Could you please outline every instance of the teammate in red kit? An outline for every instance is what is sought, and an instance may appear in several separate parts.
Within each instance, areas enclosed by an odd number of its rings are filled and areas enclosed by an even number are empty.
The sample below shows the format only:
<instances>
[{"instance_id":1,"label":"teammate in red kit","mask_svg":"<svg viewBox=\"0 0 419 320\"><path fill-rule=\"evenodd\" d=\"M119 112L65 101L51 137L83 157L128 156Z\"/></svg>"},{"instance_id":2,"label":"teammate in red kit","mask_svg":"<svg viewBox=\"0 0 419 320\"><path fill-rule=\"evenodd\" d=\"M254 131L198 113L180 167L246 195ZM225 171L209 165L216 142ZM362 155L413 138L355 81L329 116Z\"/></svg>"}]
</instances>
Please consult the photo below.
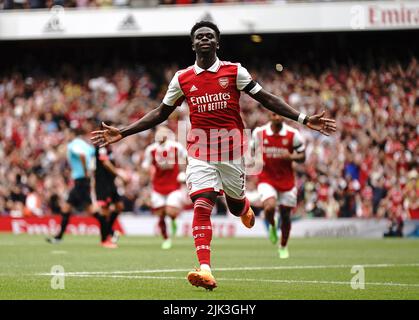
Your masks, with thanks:
<instances>
[{"instance_id":1,"label":"teammate in red kit","mask_svg":"<svg viewBox=\"0 0 419 320\"><path fill-rule=\"evenodd\" d=\"M399 181L393 185L390 189L387 196L388 202L388 207L389 217L388 215L389 223L389 228L388 232L383 235L388 236L403 237L404 220L403 217L404 208L403 207L404 198L403 191L403 187Z\"/></svg>"},{"instance_id":2,"label":"teammate in red kit","mask_svg":"<svg viewBox=\"0 0 419 320\"><path fill-rule=\"evenodd\" d=\"M142 165L142 170L149 170L153 169L152 180L152 191L151 200L153 213L159 217L159 228L164 241L162 244L162 249L171 249L172 242L168 234L165 219L167 215L171 218L171 235L174 236L177 230L176 219L186 202L182 185L182 181L178 178L182 171L182 169L186 164L187 151L181 144L175 141L173 131L163 126L157 129L156 136L156 142L147 147Z\"/></svg>"},{"instance_id":3,"label":"teammate in red kit","mask_svg":"<svg viewBox=\"0 0 419 320\"><path fill-rule=\"evenodd\" d=\"M270 122L264 126L256 128L253 132L253 143L255 149L260 148L263 154L263 168L258 177L258 191L260 195L264 210L265 218L269 225L269 237L272 243L276 244L278 240L275 218L276 207L279 206L281 225L281 241L278 250L280 259L285 259L289 257L287 245L291 227L291 211L297 204L297 189L295 185L295 180L293 166L293 161L300 162L304 162L305 158L305 144L298 130L286 124L281 116L272 112Z\"/></svg>"},{"instance_id":4,"label":"teammate in red kit","mask_svg":"<svg viewBox=\"0 0 419 320\"><path fill-rule=\"evenodd\" d=\"M190 284L212 290L217 284L210 267L212 228L210 216L217 196L223 191L230 212L241 219L245 227L252 228L255 221L255 216L245 195L245 173L243 152L245 143L244 127L240 114L239 98L243 90L269 110L305 125L326 135L336 131L335 121L324 117L324 113L308 117L290 106L282 99L265 91L250 75L247 70L238 63L220 61L216 53L219 48L220 34L218 27L210 21L202 21L195 24L191 30L192 49L196 54L196 61L194 65L177 72L171 81L162 103L142 118L128 126L120 129L105 125L105 129L92 132L92 141L96 144L105 145L119 141L125 137L151 128L166 120L173 111L185 100L189 106L191 129L188 134L188 162L186 171L189 194L194 204L193 233L197 256L200 264L198 269L189 273L187 277Z\"/></svg>"}]
</instances>

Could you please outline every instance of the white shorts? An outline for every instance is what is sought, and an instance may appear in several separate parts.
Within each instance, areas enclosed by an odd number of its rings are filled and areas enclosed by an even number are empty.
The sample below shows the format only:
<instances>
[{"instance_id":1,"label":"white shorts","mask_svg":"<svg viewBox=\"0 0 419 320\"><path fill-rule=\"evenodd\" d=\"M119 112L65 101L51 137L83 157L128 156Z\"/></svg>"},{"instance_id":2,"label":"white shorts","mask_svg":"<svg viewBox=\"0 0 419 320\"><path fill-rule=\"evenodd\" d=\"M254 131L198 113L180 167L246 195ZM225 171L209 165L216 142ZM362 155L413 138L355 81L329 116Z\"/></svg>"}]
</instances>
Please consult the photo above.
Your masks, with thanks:
<instances>
[{"instance_id":1,"label":"white shorts","mask_svg":"<svg viewBox=\"0 0 419 320\"><path fill-rule=\"evenodd\" d=\"M295 187L288 191L282 192L277 191L273 186L267 183L259 183L257 189L263 203L266 200L270 198L274 198L277 200L277 204L289 207L296 207L297 205L297 188Z\"/></svg>"},{"instance_id":2,"label":"white shorts","mask_svg":"<svg viewBox=\"0 0 419 320\"><path fill-rule=\"evenodd\" d=\"M177 208L181 210L186 206L188 205L192 205L192 202L188 194L186 187L182 187L182 188L172 192L169 194L167 199L166 206Z\"/></svg>"},{"instance_id":3,"label":"white shorts","mask_svg":"<svg viewBox=\"0 0 419 320\"><path fill-rule=\"evenodd\" d=\"M153 190L151 195L151 199L152 209L158 209L167 206L173 207L182 210L184 206L185 206L191 203L189 197L185 188L181 188L174 191L166 195L163 195Z\"/></svg>"},{"instance_id":4,"label":"white shorts","mask_svg":"<svg viewBox=\"0 0 419 320\"><path fill-rule=\"evenodd\" d=\"M186 170L186 179L189 195L192 196L199 193L207 191L214 191L218 192L223 191L228 196L235 199L243 199L245 196L245 184L246 178L244 160L237 164L232 162L208 162L196 159L197 158L188 157L188 164Z\"/></svg>"}]
</instances>

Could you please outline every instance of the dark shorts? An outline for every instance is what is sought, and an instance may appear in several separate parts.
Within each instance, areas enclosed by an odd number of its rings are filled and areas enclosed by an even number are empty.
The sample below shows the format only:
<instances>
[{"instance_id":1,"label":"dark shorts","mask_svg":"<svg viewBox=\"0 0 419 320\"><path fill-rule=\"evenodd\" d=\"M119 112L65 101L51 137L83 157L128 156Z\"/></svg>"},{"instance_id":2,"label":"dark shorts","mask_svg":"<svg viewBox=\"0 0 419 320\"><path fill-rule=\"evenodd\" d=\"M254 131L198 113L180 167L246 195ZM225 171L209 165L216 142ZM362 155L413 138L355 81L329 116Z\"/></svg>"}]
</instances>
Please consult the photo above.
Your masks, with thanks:
<instances>
[{"instance_id":1,"label":"dark shorts","mask_svg":"<svg viewBox=\"0 0 419 320\"><path fill-rule=\"evenodd\" d=\"M74 207L80 210L86 209L85 208L92 203L90 185L90 179L84 178L80 178L82 179L77 179L76 178L74 187L71 190L68 197L67 202Z\"/></svg>"},{"instance_id":2,"label":"dark shorts","mask_svg":"<svg viewBox=\"0 0 419 320\"><path fill-rule=\"evenodd\" d=\"M111 203L116 203L120 201L122 201L121 196L120 196L114 183L109 183L105 184L101 183L103 184L97 184L96 187L96 195L97 201L100 206L106 206L110 204Z\"/></svg>"}]
</instances>

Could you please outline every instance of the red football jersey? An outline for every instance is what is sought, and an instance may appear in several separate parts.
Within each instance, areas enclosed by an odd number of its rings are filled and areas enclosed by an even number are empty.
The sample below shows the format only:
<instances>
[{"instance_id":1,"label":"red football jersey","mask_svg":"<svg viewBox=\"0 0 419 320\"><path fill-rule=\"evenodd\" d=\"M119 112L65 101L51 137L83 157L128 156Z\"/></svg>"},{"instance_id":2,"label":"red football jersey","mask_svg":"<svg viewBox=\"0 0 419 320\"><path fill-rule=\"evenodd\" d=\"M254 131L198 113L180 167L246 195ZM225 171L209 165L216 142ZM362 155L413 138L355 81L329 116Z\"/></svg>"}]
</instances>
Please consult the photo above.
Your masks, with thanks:
<instances>
[{"instance_id":1,"label":"red football jersey","mask_svg":"<svg viewBox=\"0 0 419 320\"><path fill-rule=\"evenodd\" d=\"M145 151L145 156L141 167L146 170L153 166L155 170L152 176L152 182L153 190L161 194L166 195L180 188L181 186L177 179L179 172L179 161L186 158L187 153L185 149L180 143L173 141L167 141L162 144L156 142L147 147Z\"/></svg>"},{"instance_id":2,"label":"red football jersey","mask_svg":"<svg viewBox=\"0 0 419 320\"><path fill-rule=\"evenodd\" d=\"M305 144L298 130L284 123L281 130L276 134L272 131L270 122L266 125L255 129L252 134L255 147L260 146L262 147L263 157L263 168L258 177L259 183L265 182L271 185L280 192L289 191L295 186L295 181L294 172L292 168L292 161L284 160L279 157L286 151L293 153L293 151L302 152L305 150Z\"/></svg>"},{"instance_id":3,"label":"red football jersey","mask_svg":"<svg viewBox=\"0 0 419 320\"><path fill-rule=\"evenodd\" d=\"M240 64L221 61L217 58L216 62L209 69L205 70L195 65L176 73L163 100L164 104L171 106L180 105L182 101L186 99L190 112L191 129L188 134L187 143L188 155L201 160L212 161L226 161L242 156L246 144L243 123L240 114L239 100L241 91L252 81L250 74ZM256 83L252 88L247 88L250 93L255 94L262 88Z\"/></svg>"}]
</instances>

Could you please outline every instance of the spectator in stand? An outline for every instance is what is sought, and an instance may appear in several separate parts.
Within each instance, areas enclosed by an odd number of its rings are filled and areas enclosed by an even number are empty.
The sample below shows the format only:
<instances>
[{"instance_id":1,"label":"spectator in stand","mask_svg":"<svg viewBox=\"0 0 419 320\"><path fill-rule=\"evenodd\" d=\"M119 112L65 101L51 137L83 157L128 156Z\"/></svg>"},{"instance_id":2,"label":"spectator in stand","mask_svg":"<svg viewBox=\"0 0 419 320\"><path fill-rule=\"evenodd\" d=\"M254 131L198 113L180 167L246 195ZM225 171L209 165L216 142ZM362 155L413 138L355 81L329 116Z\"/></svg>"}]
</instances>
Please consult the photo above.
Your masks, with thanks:
<instances>
[{"instance_id":1,"label":"spectator in stand","mask_svg":"<svg viewBox=\"0 0 419 320\"><path fill-rule=\"evenodd\" d=\"M96 6L99 7L103 7L101 8L107 7L111 7L112 5L112 0L95 0Z\"/></svg>"},{"instance_id":2,"label":"spectator in stand","mask_svg":"<svg viewBox=\"0 0 419 320\"><path fill-rule=\"evenodd\" d=\"M28 8L28 4L27 0L4 0L3 10L4 9L24 9Z\"/></svg>"},{"instance_id":3,"label":"spectator in stand","mask_svg":"<svg viewBox=\"0 0 419 320\"><path fill-rule=\"evenodd\" d=\"M76 0L75 3L76 8L87 8L91 6L91 1L89 0Z\"/></svg>"},{"instance_id":4,"label":"spectator in stand","mask_svg":"<svg viewBox=\"0 0 419 320\"><path fill-rule=\"evenodd\" d=\"M46 8L46 0L28 0L29 4L29 8L32 9L39 9Z\"/></svg>"}]
</instances>

